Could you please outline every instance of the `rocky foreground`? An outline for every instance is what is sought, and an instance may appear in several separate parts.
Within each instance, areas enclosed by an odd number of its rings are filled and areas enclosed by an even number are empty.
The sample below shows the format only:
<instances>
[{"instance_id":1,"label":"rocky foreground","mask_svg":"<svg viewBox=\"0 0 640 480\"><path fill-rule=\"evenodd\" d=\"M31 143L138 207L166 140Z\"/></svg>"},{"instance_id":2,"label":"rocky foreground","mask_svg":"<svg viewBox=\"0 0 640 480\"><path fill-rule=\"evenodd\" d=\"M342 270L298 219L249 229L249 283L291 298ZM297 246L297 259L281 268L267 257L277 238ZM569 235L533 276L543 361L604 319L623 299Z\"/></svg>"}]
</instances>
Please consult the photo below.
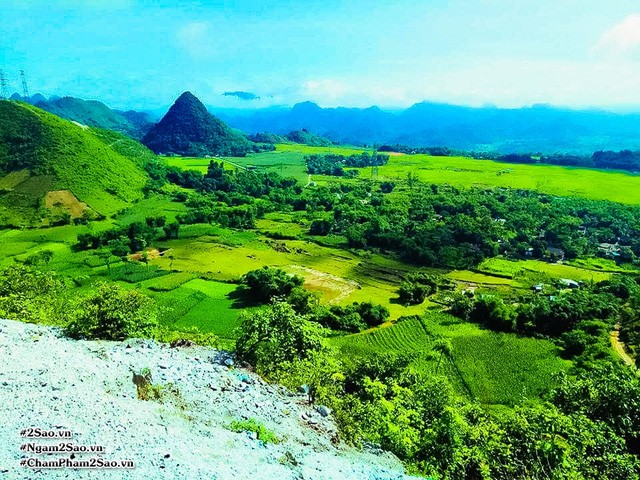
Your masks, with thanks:
<instances>
[{"instance_id":1,"label":"rocky foreground","mask_svg":"<svg viewBox=\"0 0 640 480\"><path fill-rule=\"evenodd\" d=\"M335 425L325 409L317 409L305 403L305 396L263 382L257 375L236 367L227 353L204 347L173 347L148 340L131 340L124 342L76 341L65 338L53 328L0 319L0 477L12 479L68 478L145 479L304 479L330 480L406 479L401 463L389 453L356 450L339 444ZM136 467L124 469L50 468L20 466L21 462L35 464L36 460L41 463L66 458L70 464L80 461L94 465L131 460ZM233 432L228 428L232 421L250 419L260 422L282 440L279 444L261 442L252 431ZM134 372L140 373L144 368L151 372L152 383L158 387L159 400L138 400L138 388L134 382ZM52 436L69 430L74 437L28 438L20 435L26 428L25 434L42 435L42 431L53 431ZM73 452L80 446L103 446L103 452ZM35 453L60 444L68 451L61 453Z\"/></svg>"}]
</instances>

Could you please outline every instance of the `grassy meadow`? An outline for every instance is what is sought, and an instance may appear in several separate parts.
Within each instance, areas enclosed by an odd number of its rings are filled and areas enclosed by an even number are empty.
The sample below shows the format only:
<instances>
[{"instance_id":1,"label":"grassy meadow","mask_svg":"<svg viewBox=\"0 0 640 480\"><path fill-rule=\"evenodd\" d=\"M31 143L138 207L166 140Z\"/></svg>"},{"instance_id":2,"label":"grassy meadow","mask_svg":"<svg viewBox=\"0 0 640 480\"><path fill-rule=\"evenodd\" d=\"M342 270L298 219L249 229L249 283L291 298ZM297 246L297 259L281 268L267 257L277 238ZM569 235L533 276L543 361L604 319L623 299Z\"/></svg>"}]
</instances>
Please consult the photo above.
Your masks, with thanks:
<instances>
[{"instance_id":1,"label":"grassy meadow","mask_svg":"<svg viewBox=\"0 0 640 480\"><path fill-rule=\"evenodd\" d=\"M640 204L640 176L628 172L546 165L511 164L489 160L477 160L465 157L442 157L436 156L395 154L390 156L389 163L379 168L377 174L366 168L360 170L360 177L366 179L373 177L377 180L403 181L411 171L419 180L426 183L446 184L461 188L479 187L486 188L499 187L532 190L553 195L582 197L597 200L608 200L628 204ZM251 166L293 177L304 185L308 180L304 159L305 155L329 153L348 156L370 150L356 147L317 147L294 144L277 144L276 151L251 154L243 158L222 158L230 167L237 166L244 167ZM167 164L205 172L211 158L186 158L172 157L166 159ZM335 178L314 175L312 180L324 183L335 181Z\"/></svg>"},{"instance_id":2,"label":"grassy meadow","mask_svg":"<svg viewBox=\"0 0 640 480\"><path fill-rule=\"evenodd\" d=\"M532 190L552 195L573 196L597 200L608 200L628 204L640 204L640 176L626 172L544 165L511 164L488 160L479 160L463 157L438 157L426 155L392 155L387 165L378 168L377 180L405 180L409 172L415 174L418 180L427 183L452 185L459 188L480 187L484 188L499 187ZM361 178L371 178L371 169L361 169Z\"/></svg>"}]
</instances>

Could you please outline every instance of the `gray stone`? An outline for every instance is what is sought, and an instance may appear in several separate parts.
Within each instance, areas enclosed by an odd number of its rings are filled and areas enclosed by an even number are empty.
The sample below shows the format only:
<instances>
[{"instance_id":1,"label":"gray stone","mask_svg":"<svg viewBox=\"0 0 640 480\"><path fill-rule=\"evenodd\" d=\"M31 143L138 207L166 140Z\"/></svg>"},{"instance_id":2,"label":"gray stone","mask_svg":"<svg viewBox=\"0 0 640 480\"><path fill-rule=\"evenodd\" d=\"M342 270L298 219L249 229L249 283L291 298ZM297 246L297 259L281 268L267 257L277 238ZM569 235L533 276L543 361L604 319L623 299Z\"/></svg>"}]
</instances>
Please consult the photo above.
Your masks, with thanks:
<instances>
[{"instance_id":1,"label":"gray stone","mask_svg":"<svg viewBox=\"0 0 640 480\"><path fill-rule=\"evenodd\" d=\"M323 417L327 417L330 415L331 411L328 407L320 405L318 407L317 405L316 411Z\"/></svg>"}]
</instances>

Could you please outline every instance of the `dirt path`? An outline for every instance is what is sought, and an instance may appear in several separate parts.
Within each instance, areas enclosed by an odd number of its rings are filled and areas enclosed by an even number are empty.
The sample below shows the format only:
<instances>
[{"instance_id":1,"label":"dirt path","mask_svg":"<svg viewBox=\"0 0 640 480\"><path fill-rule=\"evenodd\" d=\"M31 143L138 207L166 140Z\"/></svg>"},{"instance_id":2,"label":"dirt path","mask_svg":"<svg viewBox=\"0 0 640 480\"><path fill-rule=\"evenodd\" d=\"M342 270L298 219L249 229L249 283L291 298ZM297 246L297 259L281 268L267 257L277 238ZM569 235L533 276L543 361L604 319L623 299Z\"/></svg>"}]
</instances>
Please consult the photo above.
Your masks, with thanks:
<instances>
[{"instance_id":1,"label":"dirt path","mask_svg":"<svg viewBox=\"0 0 640 480\"><path fill-rule=\"evenodd\" d=\"M248 170L247 167L234 162L230 161L226 159L225 158L224 162L229 164L233 166L244 170Z\"/></svg>"},{"instance_id":2,"label":"dirt path","mask_svg":"<svg viewBox=\"0 0 640 480\"><path fill-rule=\"evenodd\" d=\"M614 330L610 332L611 343L613 348L626 365L631 366L635 366L635 360L629 356L625 349L624 343L619 340L619 329L621 325L617 324Z\"/></svg>"}]
</instances>

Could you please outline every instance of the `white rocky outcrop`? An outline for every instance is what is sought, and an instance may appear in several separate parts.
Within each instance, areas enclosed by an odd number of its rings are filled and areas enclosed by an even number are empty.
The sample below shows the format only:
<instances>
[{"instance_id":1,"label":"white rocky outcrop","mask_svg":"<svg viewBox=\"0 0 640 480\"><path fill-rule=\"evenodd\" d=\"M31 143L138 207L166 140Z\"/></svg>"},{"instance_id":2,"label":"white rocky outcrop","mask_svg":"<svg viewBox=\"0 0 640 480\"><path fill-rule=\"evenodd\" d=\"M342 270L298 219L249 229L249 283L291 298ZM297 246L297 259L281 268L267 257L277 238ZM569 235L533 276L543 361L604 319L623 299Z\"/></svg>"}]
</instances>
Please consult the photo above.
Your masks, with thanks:
<instances>
[{"instance_id":1,"label":"white rocky outcrop","mask_svg":"<svg viewBox=\"0 0 640 480\"><path fill-rule=\"evenodd\" d=\"M264 382L251 372L226 365L229 354L205 347L175 348L148 340L130 340L125 342L77 341L65 338L54 328L0 319L0 477L11 479L69 478L124 479L250 479L255 480L406 479L401 463L389 453L356 450L339 444L330 412L308 405L302 396ZM70 453L38 454L19 450L22 444L52 445L71 441L67 439L27 439L19 435L26 428L73 432L73 445L104 445L105 453ZM71 457L75 460L98 458L109 460L134 460L135 469L99 470L77 469L33 469L18 465L22 459L35 458L46 460ZM155 384L173 384L178 394L168 393L162 402L139 400L131 375L145 368L150 370ZM235 433L226 428L232 420L254 418L284 440L278 444L264 444L247 432Z\"/></svg>"}]
</instances>

